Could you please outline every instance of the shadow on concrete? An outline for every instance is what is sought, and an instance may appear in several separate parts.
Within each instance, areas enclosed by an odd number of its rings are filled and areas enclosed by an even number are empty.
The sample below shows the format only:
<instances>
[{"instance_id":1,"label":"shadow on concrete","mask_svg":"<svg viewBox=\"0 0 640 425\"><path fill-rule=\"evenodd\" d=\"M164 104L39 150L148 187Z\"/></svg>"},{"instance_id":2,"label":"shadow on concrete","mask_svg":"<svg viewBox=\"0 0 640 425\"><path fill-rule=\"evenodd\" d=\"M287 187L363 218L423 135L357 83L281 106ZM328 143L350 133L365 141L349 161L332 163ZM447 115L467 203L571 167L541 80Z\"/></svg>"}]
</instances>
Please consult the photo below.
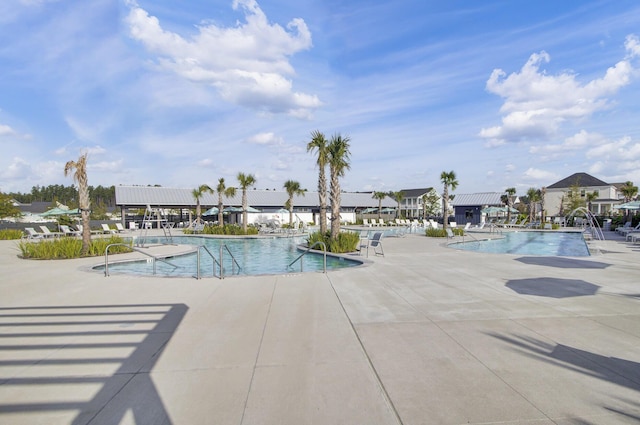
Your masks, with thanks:
<instances>
[{"instance_id":1,"label":"shadow on concrete","mask_svg":"<svg viewBox=\"0 0 640 425\"><path fill-rule=\"evenodd\" d=\"M578 279L565 279L549 277L541 277L537 278L515 279L509 280L505 286L520 294L557 298L563 298L583 296L591 296L596 294L600 286Z\"/></svg>"},{"instance_id":2,"label":"shadow on concrete","mask_svg":"<svg viewBox=\"0 0 640 425\"><path fill-rule=\"evenodd\" d=\"M534 359L578 373L582 374L627 388L640 393L640 363L615 357L606 356L562 344L553 344L530 337L514 335L509 336L495 333L488 333L493 337L511 346L514 350ZM624 417L628 419L640 420L640 405L638 398L624 400L618 397L617 407L605 405L601 406L607 411ZM577 423L588 423L577 419Z\"/></svg>"},{"instance_id":3,"label":"shadow on concrete","mask_svg":"<svg viewBox=\"0 0 640 425\"><path fill-rule=\"evenodd\" d=\"M520 257L515 260L527 264L551 267L566 268L595 269L604 269L612 265L611 264L595 261L583 260L564 257L546 257L548 256L540 257L533 256L529 257Z\"/></svg>"},{"instance_id":4,"label":"shadow on concrete","mask_svg":"<svg viewBox=\"0 0 640 425\"><path fill-rule=\"evenodd\" d=\"M78 413L70 424L120 424L126 414L138 424L149 423L170 425L171 421L149 373L188 310L185 304L139 304L127 305L47 306L0 308L0 366L4 375L0 380L0 386L25 396L0 401L0 423L4 423L3 415L39 412L45 414Z\"/></svg>"}]
</instances>

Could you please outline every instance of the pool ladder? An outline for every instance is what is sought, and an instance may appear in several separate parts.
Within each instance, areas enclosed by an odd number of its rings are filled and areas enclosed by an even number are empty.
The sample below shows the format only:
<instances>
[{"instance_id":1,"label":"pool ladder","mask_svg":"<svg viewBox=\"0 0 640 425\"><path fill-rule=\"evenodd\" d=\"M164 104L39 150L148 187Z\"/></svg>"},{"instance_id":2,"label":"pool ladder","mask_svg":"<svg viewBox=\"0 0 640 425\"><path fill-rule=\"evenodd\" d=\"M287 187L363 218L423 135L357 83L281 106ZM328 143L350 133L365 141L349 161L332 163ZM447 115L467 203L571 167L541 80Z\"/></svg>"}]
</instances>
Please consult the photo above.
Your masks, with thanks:
<instances>
[{"instance_id":1,"label":"pool ladder","mask_svg":"<svg viewBox=\"0 0 640 425\"><path fill-rule=\"evenodd\" d=\"M156 266L156 262L159 261L163 262L175 268L179 267L163 258L152 255L139 248L127 244L121 243L114 243L108 245L105 249L105 264L104 273L105 277L109 277L108 264L109 266L108 260L109 248L113 246L123 246L140 253L146 256L151 260L153 267L153 275L155 275L157 270Z\"/></svg>"},{"instance_id":2,"label":"pool ladder","mask_svg":"<svg viewBox=\"0 0 640 425\"><path fill-rule=\"evenodd\" d=\"M232 274L239 274L241 270L240 265L229 249L226 244L221 244L219 251L219 261L215 257L211 251L204 245L199 245L197 248L197 264L196 279L201 279L200 267L201 263L201 255L202 249L212 260L212 273L213 277L216 277L216 266L219 268L220 272L218 276L219 279L223 279L225 275L224 271L223 260L224 251L227 252L231 259Z\"/></svg>"},{"instance_id":3,"label":"pool ladder","mask_svg":"<svg viewBox=\"0 0 640 425\"><path fill-rule=\"evenodd\" d=\"M321 245L323 249L323 273L326 273L326 252L327 248L325 243L321 241L318 241L309 247L293 261L288 265L288 268L291 268L292 265L299 261L300 261L300 271L303 272L303 263L302 258L307 254L316 246Z\"/></svg>"}]
</instances>

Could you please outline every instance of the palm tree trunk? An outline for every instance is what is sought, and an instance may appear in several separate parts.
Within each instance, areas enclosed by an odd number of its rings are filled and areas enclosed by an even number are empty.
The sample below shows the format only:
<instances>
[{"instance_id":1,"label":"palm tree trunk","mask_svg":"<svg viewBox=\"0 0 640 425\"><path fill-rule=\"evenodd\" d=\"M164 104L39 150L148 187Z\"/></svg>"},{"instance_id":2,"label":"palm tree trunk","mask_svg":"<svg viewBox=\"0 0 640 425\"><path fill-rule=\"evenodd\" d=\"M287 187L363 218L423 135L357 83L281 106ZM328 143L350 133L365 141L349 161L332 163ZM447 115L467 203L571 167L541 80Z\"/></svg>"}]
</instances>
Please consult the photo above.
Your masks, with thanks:
<instances>
[{"instance_id":1,"label":"palm tree trunk","mask_svg":"<svg viewBox=\"0 0 640 425\"><path fill-rule=\"evenodd\" d=\"M81 210L81 215L83 224L82 241L82 255L85 256L89 253L91 243L90 214L90 203L88 187L86 176L86 171L82 170L83 172L79 173L78 183L79 199L79 206Z\"/></svg>"},{"instance_id":2,"label":"palm tree trunk","mask_svg":"<svg viewBox=\"0 0 640 425\"><path fill-rule=\"evenodd\" d=\"M331 172L331 208L332 212L331 219L331 238L336 240L340 231L340 209L341 197L340 190L339 177L337 173Z\"/></svg>"},{"instance_id":3,"label":"palm tree trunk","mask_svg":"<svg viewBox=\"0 0 640 425\"><path fill-rule=\"evenodd\" d=\"M325 171L321 168L319 175L318 186L318 190L320 209L320 232L324 235L327 231L327 187Z\"/></svg>"}]
</instances>

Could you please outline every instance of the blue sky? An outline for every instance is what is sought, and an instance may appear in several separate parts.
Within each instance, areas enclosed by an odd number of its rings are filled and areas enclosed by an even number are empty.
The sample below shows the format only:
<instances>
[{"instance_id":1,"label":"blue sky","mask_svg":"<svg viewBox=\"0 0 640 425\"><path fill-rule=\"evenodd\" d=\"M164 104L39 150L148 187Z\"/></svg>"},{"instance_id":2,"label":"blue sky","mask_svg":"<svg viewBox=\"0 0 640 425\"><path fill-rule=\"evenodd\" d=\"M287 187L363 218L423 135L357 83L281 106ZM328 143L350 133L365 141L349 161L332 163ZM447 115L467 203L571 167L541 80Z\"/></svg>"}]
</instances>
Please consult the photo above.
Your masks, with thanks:
<instances>
[{"instance_id":1,"label":"blue sky","mask_svg":"<svg viewBox=\"0 0 640 425\"><path fill-rule=\"evenodd\" d=\"M257 188L280 189L289 178L314 191L318 177L314 157L305 151L313 129L330 136L337 133L351 138L351 167L342 181L344 191L384 191L440 185L440 172L455 170L459 183L457 193L499 191L515 186L520 194L553 183L575 172L586 172L607 182L640 181L640 4L634 0L570 1L463 0L454 2L419 0L392 1L246 0L2 0L0 12L0 190L29 192L34 185L73 184L63 173L64 164L87 151L90 185L156 185L192 188L204 183L215 185L220 176L233 186L238 171L255 175Z\"/></svg>"}]
</instances>

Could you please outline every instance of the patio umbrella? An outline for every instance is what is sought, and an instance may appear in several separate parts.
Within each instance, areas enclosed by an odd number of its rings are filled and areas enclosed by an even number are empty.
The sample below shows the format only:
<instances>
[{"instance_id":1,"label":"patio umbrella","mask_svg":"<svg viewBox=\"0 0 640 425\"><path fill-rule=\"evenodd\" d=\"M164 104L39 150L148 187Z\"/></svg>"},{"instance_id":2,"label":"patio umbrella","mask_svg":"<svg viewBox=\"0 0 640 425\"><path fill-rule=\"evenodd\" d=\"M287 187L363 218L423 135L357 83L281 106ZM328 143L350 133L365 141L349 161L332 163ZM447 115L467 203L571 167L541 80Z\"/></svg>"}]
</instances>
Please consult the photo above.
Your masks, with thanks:
<instances>
[{"instance_id":1,"label":"patio umbrella","mask_svg":"<svg viewBox=\"0 0 640 425\"><path fill-rule=\"evenodd\" d=\"M202 214L204 216L216 215L219 213L219 209L217 207L213 207L209 209Z\"/></svg>"},{"instance_id":2,"label":"patio umbrella","mask_svg":"<svg viewBox=\"0 0 640 425\"><path fill-rule=\"evenodd\" d=\"M45 212L40 214L40 216L45 217L57 216L66 215L75 215L79 214L79 210L77 209L65 209L57 207L55 207L51 209L46 211Z\"/></svg>"},{"instance_id":3,"label":"patio umbrella","mask_svg":"<svg viewBox=\"0 0 640 425\"><path fill-rule=\"evenodd\" d=\"M395 211L395 209L394 208L390 208L389 207L381 209L381 213L391 213Z\"/></svg>"},{"instance_id":4,"label":"patio umbrella","mask_svg":"<svg viewBox=\"0 0 640 425\"><path fill-rule=\"evenodd\" d=\"M491 214L495 214L501 212L505 212L505 211L502 207L490 206L489 207L483 208L481 211L481 213L490 215Z\"/></svg>"},{"instance_id":5,"label":"patio umbrella","mask_svg":"<svg viewBox=\"0 0 640 425\"><path fill-rule=\"evenodd\" d=\"M361 211L362 214L367 214L372 213L377 211L377 208L367 208Z\"/></svg>"},{"instance_id":6,"label":"patio umbrella","mask_svg":"<svg viewBox=\"0 0 640 425\"><path fill-rule=\"evenodd\" d=\"M640 201L632 201L615 206L612 208L619 209L632 210L636 210L640 209Z\"/></svg>"}]
</instances>

